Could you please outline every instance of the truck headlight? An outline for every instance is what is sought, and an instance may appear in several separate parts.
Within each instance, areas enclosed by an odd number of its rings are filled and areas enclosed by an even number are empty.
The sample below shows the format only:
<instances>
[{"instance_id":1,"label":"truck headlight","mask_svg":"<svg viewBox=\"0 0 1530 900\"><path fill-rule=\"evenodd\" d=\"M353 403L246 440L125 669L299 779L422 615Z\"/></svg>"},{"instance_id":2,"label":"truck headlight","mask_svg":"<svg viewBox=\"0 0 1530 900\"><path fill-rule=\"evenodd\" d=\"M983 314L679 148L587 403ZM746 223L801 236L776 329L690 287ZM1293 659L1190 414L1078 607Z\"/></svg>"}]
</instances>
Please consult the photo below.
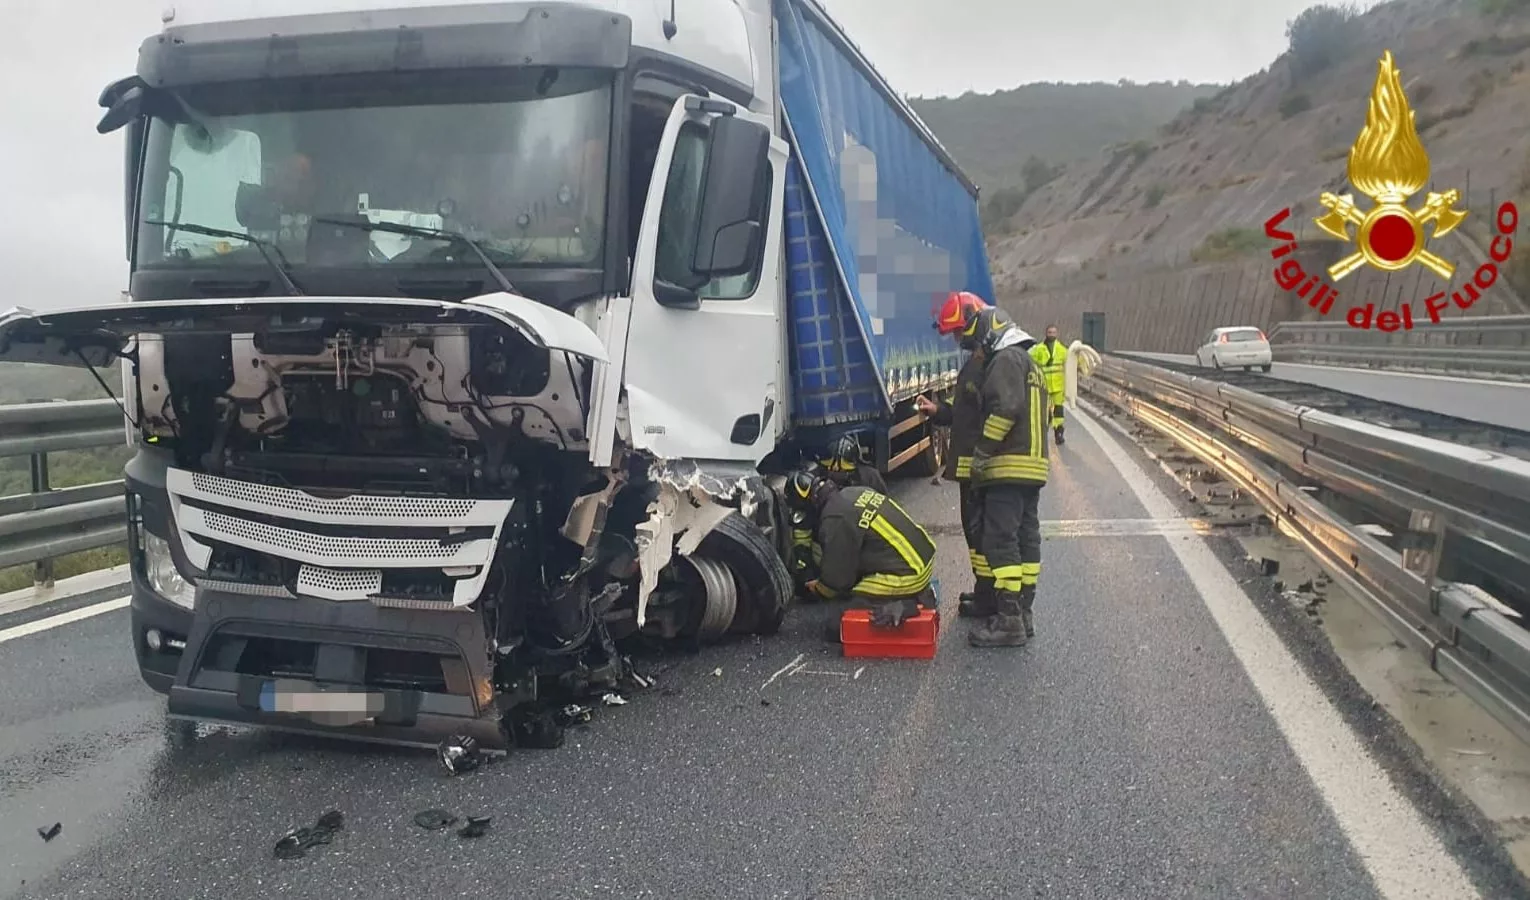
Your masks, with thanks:
<instances>
[{"instance_id":1,"label":"truck headlight","mask_svg":"<svg viewBox=\"0 0 1530 900\"><path fill-rule=\"evenodd\" d=\"M144 530L141 535L145 559L146 578L154 591L173 603L189 610L194 606L195 586L183 578L175 566L168 541Z\"/></svg>"}]
</instances>

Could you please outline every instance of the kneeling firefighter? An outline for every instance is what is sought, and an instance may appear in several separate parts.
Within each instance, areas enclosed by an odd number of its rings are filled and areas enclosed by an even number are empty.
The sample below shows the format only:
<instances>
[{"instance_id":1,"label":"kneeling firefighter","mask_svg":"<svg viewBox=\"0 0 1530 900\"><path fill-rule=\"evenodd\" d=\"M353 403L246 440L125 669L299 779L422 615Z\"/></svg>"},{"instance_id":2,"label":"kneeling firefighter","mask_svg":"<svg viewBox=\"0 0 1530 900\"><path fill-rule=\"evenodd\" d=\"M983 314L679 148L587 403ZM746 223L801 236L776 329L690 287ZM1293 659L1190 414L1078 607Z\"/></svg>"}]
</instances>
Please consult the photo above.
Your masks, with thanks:
<instances>
[{"instance_id":1,"label":"kneeling firefighter","mask_svg":"<svg viewBox=\"0 0 1530 900\"><path fill-rule=\"evenodd\" d=\"M845 434L835 441L826 455L816 462L807 463L805 470L819 477L826 477L840 487L867 487L883 494L888 493L886 481L876 468L865 464L860 444L853 435ZM799 596L809 603L819 598L804 589L806 584L816 579L822 556L822 547L816 540L811 519L805 510L791 510L792 552L790 563Z\"/></svg>"},{"instance_id":2,"label":"kneeling firefighter","mask_svg":"<svg viewBox=\"0 0 1530 900\"><path fill-rule=\"evenodd\" d=\"M969 633L969 644L981 647L1022 646L1034 633L1032 613L1040 570L1039 493L1049 478L1048 429L1048 396L1043 375L1028 351L1034 340L997 308L980 312L966 331L983 350L984 366L980 393L982 428L973 453L972 482L981 506L979 544L994 577L993 608L981 610L988 618Z\"/></svg>"},{"instance_id":3,"label":"kneeling firefighter","mask_svg":"<svg viewBox=\"0 0 1530 900\"><path fill-rule=\"evenodd\" d=\"M807 589L808 585L818 580L823 553L815 532L816 516L810 507L792 502L791 478L789 476L787 486L788 513L791 537L791 553L788 561L798 598L807 602L817 601L820 596ZM809 463L802 471L815 478L824 477L823 469L816 463Z\"/></svg>"},{"instance_id":4,"label":"kneeling firefighter","mask_svg":"<svg viewBox=\"0 0 1530 900\"><path fill-rule=\"evenodd\" d=\"M854 486L867 487L884 494L888 491L887 482L875 467L865 464L860 443L852 434L844 434L835 441L828 454L819 461L829 478L842 487Z\"/></svg>"},{"instance_id":5,"label":"kneeling firefighter","mask_svg":"<svg viewBox=\"0 0 1530 900\"><path fill-rule=\"evenodd\" d=\"M946 298L933 325L940 336L955 337L959 346L970 354L958 374L952 398L948 401L936 401L922 395L916 400L919 411L935 425L949 427L950 443L943 477L958 484L959 514L974 577L974 591L961 594L958 613L961 617L985 616L992 607L993 574L978 542L980 508L975 501L971 484L972 454L982 431L982 410L980 392L983 368L983 350L966 331L980 312L990 307L986 302L970 292L953 292Z\"/></svg>"},{"instance_id":6,"label":"kneeling firefighter","mask_svg":"<svg viewBox=\"0 0 1530 900\"><path fill-rule=\"evenodd\" d=\"M896 627L917 613L920 602L932 608L936 602L930 587L934 570L935 542L890 496L866 487L841 488L823 475L804 470L792 474L785 489L787 503L810 516L822 555L817 579L809 583L808 590L825 599L848 599L851 606L870 609L873 624L879 627ZM825 633L829 640L838 641L839 629L837 619Z\"/></svg>"}]
</instances>

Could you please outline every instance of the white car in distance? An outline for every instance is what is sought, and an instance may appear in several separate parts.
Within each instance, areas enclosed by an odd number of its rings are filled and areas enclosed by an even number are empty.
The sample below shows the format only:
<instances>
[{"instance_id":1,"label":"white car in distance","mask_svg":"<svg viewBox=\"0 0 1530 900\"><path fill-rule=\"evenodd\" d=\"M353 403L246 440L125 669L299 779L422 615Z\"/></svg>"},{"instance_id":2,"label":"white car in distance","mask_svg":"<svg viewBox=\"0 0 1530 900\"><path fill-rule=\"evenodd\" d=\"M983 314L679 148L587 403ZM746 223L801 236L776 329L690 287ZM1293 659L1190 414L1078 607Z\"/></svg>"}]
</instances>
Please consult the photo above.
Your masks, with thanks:
<instances>
[{"instance_id":1,"label":"white car in distance","mask_svg":"<svg viewBox=\"0 0 1530 900\"><path fill-rule=\"evenodd\" d=\"M1270 345L1264 333L1259 328L1244 326L1214 328L1204 339L1195 354L1198 366L1220 369L1243 367L1247 372L1258 366L1263 372L1270 373L1272 366L1272 354Z\"/></svg>"}]
</instances>

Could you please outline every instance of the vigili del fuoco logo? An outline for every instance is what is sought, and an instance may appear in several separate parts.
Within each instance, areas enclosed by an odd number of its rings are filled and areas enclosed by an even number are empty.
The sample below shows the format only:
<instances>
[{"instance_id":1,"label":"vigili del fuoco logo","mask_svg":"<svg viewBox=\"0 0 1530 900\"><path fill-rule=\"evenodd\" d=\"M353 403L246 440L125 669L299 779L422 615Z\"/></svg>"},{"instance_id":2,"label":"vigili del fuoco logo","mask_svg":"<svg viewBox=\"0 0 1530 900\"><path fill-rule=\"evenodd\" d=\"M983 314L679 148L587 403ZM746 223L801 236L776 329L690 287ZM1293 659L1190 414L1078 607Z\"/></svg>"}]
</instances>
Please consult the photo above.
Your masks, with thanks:
<instances>
[{"instance_id":1,"label":"vigili del fuoco logo","mask_svg":"<svg viewBox=\"0 0 1530 900\"><path fill-rule=\"evenodd\" d=\"M1457 228L1469 214L1456 206L1462 197L1457 189L1428 193L1416 209L1408 201L1430 182L1430 161L1417 130L1391 50L1382 55L1364 126L1350 150L1347 171L1349 185L1369 199L1368 209L1357 204L1353 194L1321 193L1320 202L1327 212L1313 221L1325 232L1356 248L1327 269L1328 279L1306 272L1292 253L1298 248L1294 234L1280 227L1292 214L1287 206L1264 223L1265 235L1281 243L1270 252L1278 262L1273 278L1283 290L1294 293L1325 317L1332 311L1340 296L1337 283L1364 265L1390 274L1421 265L1450 285L1457 266L1428 247L1428 240L1446 235ZM1451 303L1466 311L1500 278L1499 266L1510 257L1519 216L1515 203L1505 202L1496 209L1489 259L1447 297L1443 290L1421 300L1428 319L1437 324ZM1411 330L1414 325L1413 301L1374 316L1374 326L1383 331ZM1345 320L1354 328L1371 329L1374 304L1349 308ZM1425 226L1432 226L1432 235L1425 236Z\"/></svg>"}]
</instances>

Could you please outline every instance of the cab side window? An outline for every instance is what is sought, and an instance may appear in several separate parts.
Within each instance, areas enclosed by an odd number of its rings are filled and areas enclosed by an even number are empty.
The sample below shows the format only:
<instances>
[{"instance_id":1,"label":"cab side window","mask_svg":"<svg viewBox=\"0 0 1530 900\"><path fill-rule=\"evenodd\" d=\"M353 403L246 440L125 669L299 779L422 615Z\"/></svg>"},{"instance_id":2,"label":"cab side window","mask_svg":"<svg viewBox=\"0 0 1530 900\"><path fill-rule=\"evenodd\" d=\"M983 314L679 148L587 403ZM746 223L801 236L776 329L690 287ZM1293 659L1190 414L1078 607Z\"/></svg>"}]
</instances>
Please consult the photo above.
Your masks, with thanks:
<instances>
[{"instance_id":1,"label":"cab side window","mask_svg":"<svg viewBox=\"0 0 1530 900\"><path fill-rule=\"evenodd\" d=\"M695 256L699 235L702 198L708 164L709 128L689 121L681 128L671 163L659 222L655 264L655 279L677 285L684 285L693 280L690 265ZM714 279L697 290L699 298L715 300L737 300L750 298L756 291L764 261L764 244L762 240L751 271L742 275ZM771 186L772 173L767 169L765 175L767 197Z\"/></svg>"}]
</instances>

